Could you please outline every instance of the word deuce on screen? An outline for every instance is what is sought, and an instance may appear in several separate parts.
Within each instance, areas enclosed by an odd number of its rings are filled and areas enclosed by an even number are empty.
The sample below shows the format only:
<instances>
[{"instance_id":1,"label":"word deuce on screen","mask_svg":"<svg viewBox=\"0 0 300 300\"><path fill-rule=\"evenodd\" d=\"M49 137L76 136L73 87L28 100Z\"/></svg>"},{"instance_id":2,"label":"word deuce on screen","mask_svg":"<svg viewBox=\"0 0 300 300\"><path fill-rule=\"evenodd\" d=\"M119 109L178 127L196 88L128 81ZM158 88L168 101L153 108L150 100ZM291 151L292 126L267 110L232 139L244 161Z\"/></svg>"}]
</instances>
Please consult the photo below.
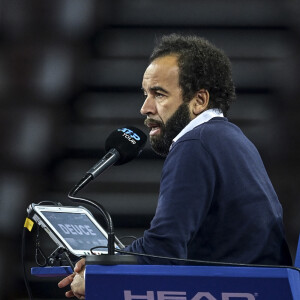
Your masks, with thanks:
<instances>
[{"instance_id":1,"label":"word deuce on screen","mask_svg":"<svg viewBox=\"0 0 300 300\"><path fill-rule=\"evenodd\" d=\"M214 297L211 293L207 292L199 292L195 294L192 298L186 296L186 292L178 291L157 291L156 293L153 291L147 291L145 295L136 295L132 294L130 290L124 290L124 300L181 300L233 300L237 299L250 300L255 300L255 296L251 293L221 293L221 295Z\"/></svg>"},{"instance_id":2,"label":"word deuce on screen","mask_svg":"<svg viewBox=\"0 0 300 300\"><path fill-rule=\"evenodd\" d=\"M81 225L63 224L58 224L58 225L65 234L80 235L91 235L95 236L97 234L89 227L91 226L85 225Z\"/></svg>"}]
</instances>

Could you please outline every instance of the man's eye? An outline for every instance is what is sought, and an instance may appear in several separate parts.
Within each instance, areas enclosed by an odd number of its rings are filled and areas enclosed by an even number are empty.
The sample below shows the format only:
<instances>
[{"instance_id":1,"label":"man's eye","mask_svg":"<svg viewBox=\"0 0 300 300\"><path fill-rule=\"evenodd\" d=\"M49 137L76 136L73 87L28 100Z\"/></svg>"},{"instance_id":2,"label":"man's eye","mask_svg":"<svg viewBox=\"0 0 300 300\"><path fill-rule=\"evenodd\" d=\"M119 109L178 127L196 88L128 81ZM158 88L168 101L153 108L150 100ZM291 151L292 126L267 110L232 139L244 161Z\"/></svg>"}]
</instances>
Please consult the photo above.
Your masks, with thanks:
<instances>
[{"instance_id":1,"label":"man's eye","mask_svg":"<svg viewBox=\"0 0 300 300\"><path fill-rule=\"evenodd\" d=\"M155 97L157 98L161 98L165 96L164 94L159 93L155 93Z\"/></svg>"}]
</instances>

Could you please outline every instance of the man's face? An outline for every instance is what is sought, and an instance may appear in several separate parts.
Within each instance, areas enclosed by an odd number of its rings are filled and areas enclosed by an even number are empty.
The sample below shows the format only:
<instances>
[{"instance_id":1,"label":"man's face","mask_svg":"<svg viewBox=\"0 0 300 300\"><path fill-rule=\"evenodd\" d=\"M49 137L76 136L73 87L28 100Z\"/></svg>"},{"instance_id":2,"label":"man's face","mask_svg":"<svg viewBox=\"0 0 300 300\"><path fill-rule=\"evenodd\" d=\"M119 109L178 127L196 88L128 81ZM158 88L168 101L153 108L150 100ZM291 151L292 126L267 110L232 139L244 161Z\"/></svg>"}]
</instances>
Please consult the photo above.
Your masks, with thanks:
<instances>
[{"instance_id":1,"label":"man's face","mask_svg":"<svg viewBox=\"0 0 300 300\"><path fill-rule=\"evenodd\" d=\"M173 139L191 120L189 108L188 104L183 102L181 89L179 85L179 69L177 63L177 58L174 56L164 56L166 57L157 58L149 65L144 74L142 86L145 97L145 101L141 109L142 114L148 116L144 123L152 130L149 132L151 145L154 151L161 155L166 156Z\"/></svg>"}]
</instances>

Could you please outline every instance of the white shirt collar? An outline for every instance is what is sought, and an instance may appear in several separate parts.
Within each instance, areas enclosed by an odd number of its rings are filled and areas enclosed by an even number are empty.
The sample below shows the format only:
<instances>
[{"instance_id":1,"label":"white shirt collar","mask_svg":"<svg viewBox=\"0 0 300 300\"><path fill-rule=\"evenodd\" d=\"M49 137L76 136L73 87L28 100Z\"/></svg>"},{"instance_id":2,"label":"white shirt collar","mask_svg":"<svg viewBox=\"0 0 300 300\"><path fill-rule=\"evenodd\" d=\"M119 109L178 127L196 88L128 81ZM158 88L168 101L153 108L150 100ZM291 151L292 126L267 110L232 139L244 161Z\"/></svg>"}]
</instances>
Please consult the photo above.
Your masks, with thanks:
<instances>
[{"instance_id":1,"label":"white shirt collar","mask_svg":"<svg viewBox=\"0 0 300 300\"><path fill-rule=\"evenodd\" d=\"M211 119L217 117L224 117L224 116L221 110L217 109L208 109L202 113L194 119L173 139L173 142L175 142L181 137L185 134L193 129L197 126L204 123L209 121Z\"/></svg>"}]
</instances>

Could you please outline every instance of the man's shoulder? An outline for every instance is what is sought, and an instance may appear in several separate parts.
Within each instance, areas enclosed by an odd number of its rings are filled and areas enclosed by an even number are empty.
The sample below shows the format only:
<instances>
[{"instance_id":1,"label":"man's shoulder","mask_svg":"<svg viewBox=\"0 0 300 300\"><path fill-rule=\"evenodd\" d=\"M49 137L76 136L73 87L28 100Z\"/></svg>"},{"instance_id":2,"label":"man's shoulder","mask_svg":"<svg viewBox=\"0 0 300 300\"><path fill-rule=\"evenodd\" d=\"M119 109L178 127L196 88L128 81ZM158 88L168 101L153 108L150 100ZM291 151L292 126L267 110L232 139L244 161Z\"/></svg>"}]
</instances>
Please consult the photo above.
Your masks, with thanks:
<instances>
[{"instance_id":1,"label":"man's shoulder","mask_svg":"<svg viewBox=\"0 0 300 300\"><path fill-rule=\"evenodd\" d=\"M200 140L204 138L206 139L210 138L214 139L223 136L235 134L240 134L241 132L239 128L235 125L233 123L229 122L227 118L221 117L217 117L197 126L180 138L179 141L195 140L199 139Z\"/></svg>"},{"instance_id":2,"label":"man's shoulder","mask_svg":"<svg viewBox=\"0 0 300 300\"><path fill-rule=\"evenodd\" d=\"M201 147L210 153L212 152L225 151L225 149L229 149L236 148L238 144L244 146L252 144L239 127L234 124L230 122L225 118L214 118L206 122L199 125L184 135L175 143L173 147L178 149L184 149L184 151L194 151L191 149L195 147L197 148Z\"/></svg>"}]
</instances>

